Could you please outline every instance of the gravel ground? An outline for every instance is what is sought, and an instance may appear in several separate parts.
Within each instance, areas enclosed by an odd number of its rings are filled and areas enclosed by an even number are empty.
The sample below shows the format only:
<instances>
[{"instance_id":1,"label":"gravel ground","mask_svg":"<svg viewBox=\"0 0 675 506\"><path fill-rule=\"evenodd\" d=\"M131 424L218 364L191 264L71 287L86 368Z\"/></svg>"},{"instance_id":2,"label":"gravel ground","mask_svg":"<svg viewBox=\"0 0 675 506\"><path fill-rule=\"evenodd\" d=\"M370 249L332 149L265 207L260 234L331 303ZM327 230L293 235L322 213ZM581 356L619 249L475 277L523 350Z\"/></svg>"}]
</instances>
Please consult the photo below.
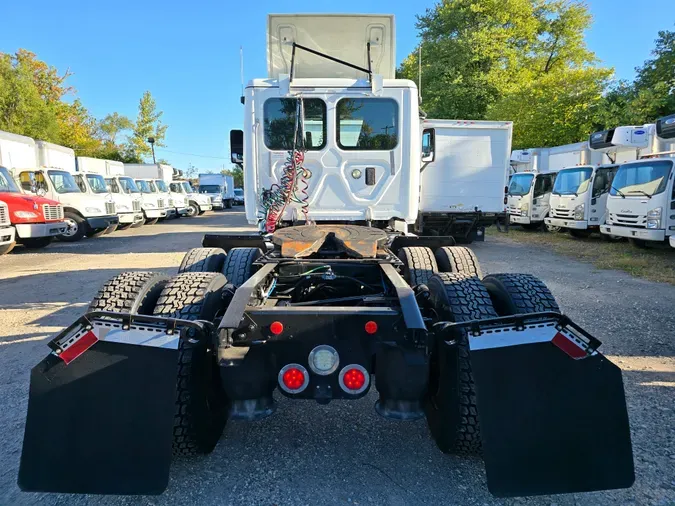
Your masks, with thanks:
<instances>
[{"instance_id":1,"label":"gravel ground","mask_svg":"<svg viewBox=\"0 0 675 506\"><path fill-rule=\"evenodd\" d=\"M603 341L603 351L623 369L632 427L637 479L632 489L608 492L506 500L496 500L487 492L482 460L443 456L431 441L424 421L398 423L381 419L372 408L377 396L374 392L357 402L336 402L326 406L280 398L277 415L258 423L230 422L216 450L209 456L174 462L168 490L160 497L114 497L29 494L19 492L16 481L27 400L29 369L46 355L46 340L80 315L103 281L124 270L153 270L174 273L186 250L199 245L203 232L222 230L242 232L246 227L242 211L236 210L173 221L74 244L56 244L37 254L19 250L0 259L0 406L0 433L4 444L0 450L0 504L200 504L402 504L545 504L550 505L675 504L675 346L672 335L675 324L675 287L631 278L627 273L603 271L535 247L514 243L500 234L474 246L485 273L526 271L542 278L552 290L564 311Z\"/></svg>"}]
</instances>

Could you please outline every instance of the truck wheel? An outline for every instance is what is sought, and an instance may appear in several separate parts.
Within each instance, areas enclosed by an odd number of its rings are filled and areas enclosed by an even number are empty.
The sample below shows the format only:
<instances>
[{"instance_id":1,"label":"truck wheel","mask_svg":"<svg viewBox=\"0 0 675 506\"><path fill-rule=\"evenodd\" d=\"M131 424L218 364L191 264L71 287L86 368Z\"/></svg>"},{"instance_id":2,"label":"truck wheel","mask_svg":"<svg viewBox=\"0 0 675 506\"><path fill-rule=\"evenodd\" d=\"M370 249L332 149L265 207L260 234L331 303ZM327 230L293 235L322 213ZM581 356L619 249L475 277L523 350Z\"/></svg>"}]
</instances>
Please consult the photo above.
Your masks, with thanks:
<instances>
[{"instance_id":1,"label":"truck wheel","mask_svg":"<svg viewBox=\"0 0 675 506\"><path fill-rule=\"evenodd\" d=\"M130 228L132 224L133 223L119 223L117 229L120 230L126 230Z\"/></svg>"},{"instance_id":2,"label":"truck wheel","mask_svg":"<svg viewBox=\"0 0 675 506\"><path fill-rule=\"evenodd\" d=\"M403 263L403 270L402 274L405 280L412 286L426 283L434 274L438 272L438 267L432 250L427 247L404 247L399 250L398 257Z\"/></svg>"},{"instance_id":3,"label":"truck wheel","mask_svg":"<svg viewBox=\"0 0 675 506\"><path fill-rule=\"evenodd\" d=\"M16 244L16 242L11 242L13 243L2 245L0 245L0 256L3 255L10 253L14 248Z\"/></svg>"},{"instance_id":4,"label":"truck wheel","mask_svg":"<svg viewBox=\"0 0 675 506\"><path fill-rule=\"evenodd\" d=\"M102 236L105 235L108 229L104 228L105 229L90 229L84 234L89 238L97 238Z\"/></svg>"},{"instance_id":5,"label":"truck wheel","mask_svg":"<svg viewBox=\"0 0 675 506\"><path fill-rule=\"evenodd\" d=\"M545 229L549 232L553 233L557 233L562 231L562 227L558 226L550 225L546 224L548 225L545 225Z\"/></svg>"},{"instance_id":6,"label":"truck wheel","mask_svg":"<svg viewBox=\"0 0 675 506\"><path fill-rule=\"evenodd\" d=\"M222 272L225 276L228 282L232 284L237 288L243 284L255 271L253 264L263 253L259 248L248 248L242 247L240 248L232 248L227 255L224 262Z\"/></svg>"},{"instance_id":7,"label":"truck wheel","mask_svg":"<svg viewBox=\"0 0 675 506\"><path fill-rule=\"evenodd\" d=\"M187 208L187 217L191 217L195 216L199 214L199 208L197 204L193 202L190 202Z\"/></svg>"},{"instance_id":8,"label":"truck wheel","mask_svg":"<svg viewBox=\"0 0 675 506\"><path fill-rule=\"evenodd\" d=\"M21 244L23 244L26 248L31 249L38 249L43 248L52 243L53 237L49 236L48 237L30 238L21 239Z\"/></svg>"},{"instance_id":9,"label":"truck wheel","mask_svg":"<svg viewBox=\"0 0 675 506\"><path fill-rule=\"evenodd\" d=\"M552 312L561 313L560 309L554 297L546 285L537 277L527 274L491 274L482 279L499 316L508 316L518 314L526 314L540 312Z\"/></svg>"},{"instance_id":10,"label":"truck wheel","mask_svg":"<svg viewBox=\"0 0 675 506\"><path fill-rule=\"evenodd\" d=\"M478 260L476 256L472 250L466 247L458 246L443 247L436 250L435 254L435 258L440 272L460 273L475 276L481 278L482 274Z\"/></svg>"},{"instance_id":11,"label":"truck wheel","mask_svg":"<svg viewBox=\"0 0 675 506\"><path fill-rule=\"evenodd\" d=\"M570 229L569 234L573 237L578 239L591 237L592 232L589 230L582 230Z\"/></svg>"},{"instance_id":12,"label":"truck wheel","mask_svg":"<svg viewBox=\"0 0 675 506\"><path fill-rule=\"evenodd\" d=\"M178 352L177 395L173 434L173 455L189 455L210 453L214 448L222 433L228 417L229 403L221 385L214 343L204 340L193 343L180 339ZM165 285L153 313L158 316L190 320L200 320L213 321L217 315L224 310L222 296L223 287L226 283L225 277L219 273L210 273L186 272L177 275Z\"/></svg>"},{"instance_id":13,"label":"truck wheel","mask_svg":"<svg viewBox=\"0 0 675 506\"><path fill-rule=\"evenodd\" d=\"M225 251L220 248L193 248L187 252L183 259L177 273L190 272L221 272L226 256Z\"/></svg>"},{"instance_id":14,"label":"truck wheel","mask_svg":"<svg viewBox=\"0 0 675 506\"><path fill-rule=\"evenodd\" d=\"M65 232L57 237L58 239L65 242L75 242L81 240L84 236L88 228L88 226L85 219L75 213L69 212L65 212L64 218L67 228Z\"/></svg>"},{"instance_id":15,"label":"truck wheel","mask_svg":"<svg viewBox=\"0 0 675 506\"><path fill-rule=\"evenodd\" d=\"M167 275L151 272L124 272L107 281L94 298L89 306L88 311L107 311L135 313L145 315L151 315L162 291L169 279Z\"/></svg>"},{"instance_id":16,"label":"truck wheel","mask_svg":"<svg viewBox=\"0 0 675 506\"><path fill-rule=\"evenodd\" d=\"M426 418L432 436L440 450L444 452L463 455L477 453L481 447L481 439L467 333L461 330L452 343L439 340L430 357L430 372L428 396L425 405ZM442 321L458 322L496 317L497 313L493 307L488 292L477 277L464 274L439 273L431 277L428 283L431 302Z\"/></svg>"}]
</instances>

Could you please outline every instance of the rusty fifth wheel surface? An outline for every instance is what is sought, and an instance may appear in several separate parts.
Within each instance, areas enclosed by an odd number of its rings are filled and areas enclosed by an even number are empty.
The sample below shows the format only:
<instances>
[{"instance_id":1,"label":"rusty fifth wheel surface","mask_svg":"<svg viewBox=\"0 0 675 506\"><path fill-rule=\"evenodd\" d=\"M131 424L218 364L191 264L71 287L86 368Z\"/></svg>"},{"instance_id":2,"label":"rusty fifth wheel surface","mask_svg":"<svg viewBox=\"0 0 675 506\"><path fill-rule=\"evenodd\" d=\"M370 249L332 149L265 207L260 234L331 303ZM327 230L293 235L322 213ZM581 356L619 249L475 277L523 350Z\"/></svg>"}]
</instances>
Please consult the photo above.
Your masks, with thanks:
<instances>
[{"instance_id":1,"label":"rusty fifth wheel surface","mask_svg":"<svg viewBox=\"0 0 675 506\"><path fill-rule=\"evenodd\" d=\"M337 249L357 258L372 258L376 256L378 248L383 247L387 240L387 234L382 230L368 227L344 225L307 225L303 226L284 228L276 231L273 236L273 242L281 247L281 253L283 257L299 258L308 256L318 251L327 241L332 240Z\"/></svg>"}]
</instances>

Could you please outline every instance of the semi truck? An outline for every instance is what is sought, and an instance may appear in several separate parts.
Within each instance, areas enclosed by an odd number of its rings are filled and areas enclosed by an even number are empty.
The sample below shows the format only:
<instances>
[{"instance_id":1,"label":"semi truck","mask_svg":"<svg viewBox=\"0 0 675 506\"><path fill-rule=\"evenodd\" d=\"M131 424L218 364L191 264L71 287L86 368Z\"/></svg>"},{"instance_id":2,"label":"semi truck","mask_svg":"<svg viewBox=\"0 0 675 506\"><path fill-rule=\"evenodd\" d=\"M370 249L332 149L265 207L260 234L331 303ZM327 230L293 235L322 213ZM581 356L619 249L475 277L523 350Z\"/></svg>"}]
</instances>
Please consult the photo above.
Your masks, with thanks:
<instances>
[{"instance_id":1,"label":"semi truck","mask_svg":"<svg viewBox=\"0 0 675 506\"><path fill-rule=\"evenodd\" d=\"M485 227L505 219L504 200L510 163L512 122L437 120L424 120L422 127L422 159L418 218L414 226L414 232L424 235L450 235L458 242L469 243L475 240L483 240Z\"/></svg>"},{"instance_id":2,"label":"semi truck","mask_svg":"<svg viewBox=\"0 0 675 506\"><path fill-rule=\"evenodd\" d=\"M115 175L111 174L111 168L107 160L87 157L76 157L76 164L78 172L74 177L82 192L91 195L110 195L114 201L120 229L142 225L144 221L140 196L126 191Z\"/></svg>"},{"instance_id":3,"label":"semi truck","mask_svg":"<svg viewBox=\"0 0 675 506\"><path fill-rule=\"evenodd\" d=\"M631 486L635 477L622 371L599 351L600 341L563 314L546 284L529 274L482 274L472 251L443 236L419 236L403 230L416 221L422 151L416 84L395 78L393 15L270 15L268 19L268 78L251 82L245 95L245 135L232 145L232 159L245 163L246 218L264 221L265 233L248 235L206 234L200 247L188 251L174 277L152 270L119 274L102 287L84 314L50 341L48 355L32 370L18 484L25 491L110 494L161 494L168 485L171 459L214 451L228 420L258 420L292 406L275 402L275 391L289 399L322 403L358 401L374 389L379 397L374 410L384 418L402 421L426 418L430 433L442 453L483 455L488 490L499 497L582 492ZM292 225L294 215L333 222ZM302 117L320 126L304 131ZM392 221L392 227L365 226Z\"/></svg>"},{"instance_id":4,"label":"semi truck","mask_svg":"<svg viewBox=\"0 0 675 506\"><path fill-rule=\"evenodd\" d=\"M170 186L177 172L174 168L169 165L163 164L128 164L124 163L124 173L134 179L152 179L156 184L158 191L164 195L169 205L170 213L176 217L184 216L188 214L189 199L180 185Z\"/></svg>"},{"instance_id":5,"label":"semi truck","mask_svg":"<svg viewBox=\"0 0 675 506\"><path fill-rule=\"evenodd\" d=\"M646 131L638 135L634 130L627 133L621 132L621 142L638 144L637 159L620 165L614 177L607 201L607 222L599 227L602 234L627 238L637 247L644 247L651 243L663 242L673 244L672 237L675 233L675 188L673 183L675 154L675 114L659 119L655 125L640 127L629 127ZM617 142L613 136L608 142Z\"/></svg>"},{"instance_id":6,"label":"semi truck","mask_svg":"<svg viewBox=\"0 0 675 506\"><path fill-rule=\"evenodd\" d=\"M234 177L221 174L207 174L199 174L198 178L199 184L199 193L208 195L211 198L214 209L231 208L235 200L234 187Z\"/></svg>"}]
</instances>

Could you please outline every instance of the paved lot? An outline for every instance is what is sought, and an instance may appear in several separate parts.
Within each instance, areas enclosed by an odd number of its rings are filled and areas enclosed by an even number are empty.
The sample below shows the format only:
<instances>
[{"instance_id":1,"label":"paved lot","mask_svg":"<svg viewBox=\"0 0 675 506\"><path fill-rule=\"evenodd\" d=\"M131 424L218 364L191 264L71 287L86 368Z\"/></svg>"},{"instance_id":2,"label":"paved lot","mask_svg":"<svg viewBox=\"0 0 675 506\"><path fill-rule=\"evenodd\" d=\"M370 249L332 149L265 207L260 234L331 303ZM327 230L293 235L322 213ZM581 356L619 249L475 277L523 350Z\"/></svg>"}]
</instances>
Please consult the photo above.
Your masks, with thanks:
<instances>
[{"instance_id":1,"label":"paved lot","mask_svg":"<svg viewBox=\"0 0 675 506\"><path fill-rule=\"evenodd\" d=\"M564 311L604 342L602 350L624 369L633 434L637 481L630 490L498 501L487 493L482 460L444 456L433 446L424 421L400 423L383 420L374 412L375 392L355 403L336 402L326 406L280 398L276 416L257 423L229 423L216 450L209 456L173 463L169 489L160 497L117 497L67 496L21 493L15 485L26 409L29 371L46 353L45 340L78 317L103 282L121 271L139 269L174 273L185 251L200 244L202 234L208 231L246 231L242 210L236 210L173 221L74 244L57 244L37 254L19 251L0 259L0 441L0 504L200 504L402 504L547 504L570 505L623 504L675 504L675 287L634 279L623 273L596 270L590 266L545 251L514 243L500 235L474 245L485 273L522 271L540 276L555 293Z\"/></svg>"}]
</instances>

